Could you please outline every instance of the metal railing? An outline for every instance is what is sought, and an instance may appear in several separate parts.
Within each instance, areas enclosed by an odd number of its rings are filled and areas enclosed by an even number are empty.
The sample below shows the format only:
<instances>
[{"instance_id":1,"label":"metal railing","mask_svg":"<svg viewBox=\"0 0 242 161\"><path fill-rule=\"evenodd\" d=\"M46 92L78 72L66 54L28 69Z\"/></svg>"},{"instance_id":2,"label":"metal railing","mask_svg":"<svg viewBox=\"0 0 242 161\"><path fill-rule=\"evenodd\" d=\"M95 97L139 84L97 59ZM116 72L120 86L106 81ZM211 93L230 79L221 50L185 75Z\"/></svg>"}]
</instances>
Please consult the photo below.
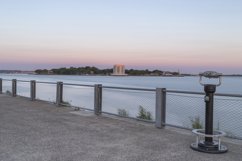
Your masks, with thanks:
<instances>
[{"instance_id":1,"label":"metal railing","mask_svg":"<svg viewBox=\"0 0 242 161\"><path fill-rule=\"evenodd\" d=\"M155 89L130 88L118 87L107 86L103 86L102 91L103 91L102 106L102 113L116 115L124 117L128 117L134 119L143 120L149 122L154 122L155 120ZM141 109L143 110L143 114L148 114L149 112L150 116L149 118L145 118L145 116L141 117Z\"/></svg>"},{"instance_id":2,"label":"metal railing","mask_svg":"<svg viewBox=\"0 0 242 161\"><path fill-rule=\"evenodd\" d=\"M91 85L56 82L46 82L31 80L32 81L1 79L0 77L0 93L6 93L14 97L18 96L27 97L32 101L37 100L41 100L51 102L56 104L56 106L69 106L92 111L97 115L103 114L108 114L140 120L148 122L154 123L157 128L162 128L166 126L171 126L186 129L191 129L199 127L203 129L205 116L204 93L198 92L168 90L164 88L151 89L141 88L131 88L121 87L103 86L100 84ZM242 121L242 95L234 94L227 94L217 93L215 94L214 111L214 127L218 130L222 130L226 132L228 137L239 139L242 139L242 128L240 124Z\"/></svg>"}]
</instances>

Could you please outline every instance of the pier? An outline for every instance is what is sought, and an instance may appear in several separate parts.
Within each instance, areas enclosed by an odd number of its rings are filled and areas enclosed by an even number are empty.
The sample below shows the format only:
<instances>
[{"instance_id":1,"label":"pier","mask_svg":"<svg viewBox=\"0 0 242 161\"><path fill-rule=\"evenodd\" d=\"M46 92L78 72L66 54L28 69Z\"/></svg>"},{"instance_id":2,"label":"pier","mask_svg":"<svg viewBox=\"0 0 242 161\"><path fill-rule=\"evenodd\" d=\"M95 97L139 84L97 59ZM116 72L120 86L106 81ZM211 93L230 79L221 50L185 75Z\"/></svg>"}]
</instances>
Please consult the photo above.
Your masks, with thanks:
<instances>
[{"instance_id":1,"label":"pier","mask_svg":"<svg viewBox=\"0 0 242 161\"><path fill-rule=\"evenodd\" d=\"M92 112L84 111L76 111L72 108L62 106L58 107L56 105L42 101L30 101L29 99L21 97L13 97L0 93L0 161L29 161L33 160L40 161L95 161L177 161L212 161L216 160L223 161L239 161L242 157L242 144L241 140L236 140L225 138L224 142L229 148L229 152L224 154L207 154L194 151L188 147L194 139L191 132L192 131L168 127L161 129L155 128L153 124L103 114L98 116Z\"/></svg>"}]
</instances>

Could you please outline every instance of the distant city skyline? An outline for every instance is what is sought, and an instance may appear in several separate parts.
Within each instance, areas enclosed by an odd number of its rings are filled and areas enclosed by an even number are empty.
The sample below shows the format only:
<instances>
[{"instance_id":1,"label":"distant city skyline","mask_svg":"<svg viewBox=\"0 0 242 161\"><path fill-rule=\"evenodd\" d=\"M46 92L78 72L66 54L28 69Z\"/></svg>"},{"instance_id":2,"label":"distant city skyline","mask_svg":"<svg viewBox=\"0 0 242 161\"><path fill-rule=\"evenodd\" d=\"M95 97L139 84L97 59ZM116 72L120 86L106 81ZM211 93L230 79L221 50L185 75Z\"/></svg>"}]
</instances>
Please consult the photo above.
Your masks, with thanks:
<instances>
[{"instance_id":1,"label":"distant city skyline","mask_svg":"<svg viewBox=\"0 0 242 161\"><path fill-rule=\"evenodd\" d=\"M87 1L77 0L44 0L40 1L24 0L20 1L16 0L1 0L0 5L0 70L7 69L33 70L38 69L47 69L63 67L95 66L101 68L111 68L115 64L124 64L127 69L158 69L162 70L175 71L179 70L183 73L196 73L207 70L215 70L226 74L229 73L242 74L242 18L242 0L230 0L206 0L202 1L186 0L182 1L178 0L169 1L161 0L116 0L91 0Z\"/></svg>"}]
</instances>

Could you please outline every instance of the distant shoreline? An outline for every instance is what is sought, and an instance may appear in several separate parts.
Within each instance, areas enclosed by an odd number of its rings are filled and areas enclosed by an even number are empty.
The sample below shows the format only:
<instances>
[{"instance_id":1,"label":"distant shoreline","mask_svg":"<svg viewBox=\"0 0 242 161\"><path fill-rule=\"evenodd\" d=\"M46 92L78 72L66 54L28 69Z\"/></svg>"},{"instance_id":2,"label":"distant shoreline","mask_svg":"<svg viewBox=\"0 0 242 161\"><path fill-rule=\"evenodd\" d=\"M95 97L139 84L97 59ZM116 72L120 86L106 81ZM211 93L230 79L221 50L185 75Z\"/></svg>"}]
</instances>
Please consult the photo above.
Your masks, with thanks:
<instances>
[{"instance_id":1,"label":"distant shoreline","mask_svg":"<svg viewBox=\"0 0 242 161\"><path fill-rule=\"evenodd\" d=\"M42 75L55 75L84 76L107 76L120 77L133 76L162 77L177 77L194 76L198 76L198 74L184 73L167 71L157 70L159 69L152 70L144 69L146 70L128 69L125 70L125 74L121 75L117 75L113 73L113 69L110 68L106 69L100 69L96 67L86 66L84 67L76 67L64 68L66 67L61 68L48 70L49 69L38 69L34 71L11 70L0 70L0 74L23 74ZM242 77L242 74L224 74L223 77Z\"/></svg>"},{"instance_id":2,"label":"distant shoreline","mask_svg":"<svg viewBox=\"0 0 242 161\"><path fill-rule=\"evenodd\" d=\"M85 75L81 74L79 75L75 74L69 75L71 74L42 74L30 73L32 74L24 73L4 73L0 72L0 74L7 74L11 75L11 74L28 75L35 75L52 76L99 76L116 77L195 77L200 75L196 74L184 74L171 76L157 75L108 75L88 74ZM242 75L237 74L233 75L229 74L230 75L222 75L222 77L242 77Z\"/></svg>"}]
</instances>

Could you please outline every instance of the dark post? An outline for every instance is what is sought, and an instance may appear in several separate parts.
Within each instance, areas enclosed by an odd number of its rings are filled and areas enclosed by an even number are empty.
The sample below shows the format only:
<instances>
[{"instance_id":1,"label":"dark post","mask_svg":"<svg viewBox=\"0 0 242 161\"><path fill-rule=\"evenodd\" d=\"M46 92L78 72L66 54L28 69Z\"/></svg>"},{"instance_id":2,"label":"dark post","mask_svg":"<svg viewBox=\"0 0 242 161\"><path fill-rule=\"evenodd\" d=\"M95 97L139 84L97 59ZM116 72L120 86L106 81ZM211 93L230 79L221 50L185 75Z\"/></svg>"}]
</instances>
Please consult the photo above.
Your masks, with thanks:
<instances>
[{"instance_id":1,"label":"dark post","mask_svg":"<svg viewBox=\"0 0 242 161\"><path fill-rule=\"evenodd\" d=\"M17 93L17 80L16 79L12 79L12 96L15 97L16 97Z\"/></svg>"},{"instance_id":2,"label":"dark post","mask_svg":"<svg viewBox=\"0 0 242 161\"><path fill-rule=\"evenodd\" d=\"M157 88L156 91L156 119L155 126L158 128L163 128L165 126L166 118L166 88Z\"/></svg>"},{"instance_id":3,"label":"dark post","mask_svg":"<svg viewBox=\"0 0 242 161\"><path fill-rule=\"evenodd\" d=\"M34 101L36 98L36 81L35 80L31 80L30 83L30 88L31 92L30 90L30 95L31 101Z\"/></svg>"},{"instance_id":4,"label":"dark post","mask_svg":"<svg viewBox=\"0 0 242 161\"><path fill-rule=\"evenodd\" d=\"M63 101L63 82L57 82L57 86L56 99L56 105L59 106L60 106Z\"/></svg>"},{"instance_id":5,"label":"dark post","mask_svg":"<svg viewBox=\"0 0 242 161\"><path fill-rule=\"evenodd\" d=\"M95 115L100 115L102 112L102 85L100 84L96 84L94 88L94 96L95 94L94 99L94 111Z\"/></svg>"},{"instance_id":6,"label":"dark post","mask_svg":"<svg viewBox=\"0 0 242 161\"><path fill-rule=\"evenodd\" d=\"M0 94L2 94L2 78L0 78Z\"/></svg>"},{"instance_id":7,"label":"dark post","mask_svg":"<svg viewBox=\"0 0 242 161\"><path fill-rule=\"evenodd\" d=\"M204 88L205 93L206 91L205 101L206 105L205 120L205 134L213 135L213 106L214 98L214 94L216 90L216 85L205 85ZM213 144L213 138L211 137L205 137L205 142L208 144Z\"/></svg>"}]
</instances>

